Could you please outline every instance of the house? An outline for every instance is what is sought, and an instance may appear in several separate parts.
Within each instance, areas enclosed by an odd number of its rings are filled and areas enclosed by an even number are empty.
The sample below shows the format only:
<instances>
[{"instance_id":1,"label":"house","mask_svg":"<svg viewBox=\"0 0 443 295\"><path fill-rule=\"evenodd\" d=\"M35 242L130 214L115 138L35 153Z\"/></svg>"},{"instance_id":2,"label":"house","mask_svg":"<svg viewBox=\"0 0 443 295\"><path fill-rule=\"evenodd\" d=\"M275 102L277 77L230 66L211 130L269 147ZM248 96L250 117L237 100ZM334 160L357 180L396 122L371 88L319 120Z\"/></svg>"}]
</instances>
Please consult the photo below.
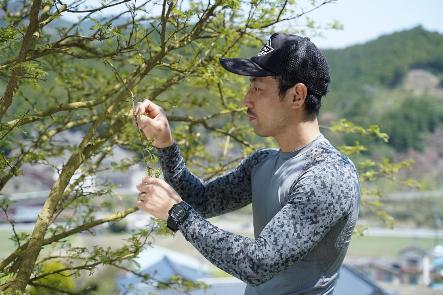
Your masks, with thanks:
<instances>
[{"instance_id":1,"label":"house","mask_svg":"<svg viewBox=\"0 0 443 295\"><path fill-rule=\"evenodd\" d=\"M405 248L399 252L400 257L399 264L401 269L402 275L402 282L410 284L425 284L424 280L424 272L426 264L425 259L427 255L427 251L426 251L420 247L414 246L410 246Z\"/></svg>"},{"instance_id":2,"label":"house","mask_svg":"<svg viewBox=\"0 0 443 295\"><path fill-rule=\"evenodd\" d=\"M401 283L402 277L401 269L399 265L391 260L381 259L371 259L370 261L366 261L363 263L357 264L353 264L353 267L367 277L375 281L390 283L396 284Z\"/></svg>"},{"instance_id":3,"label":"house","mask_svg":"<svg viewBox=\"0 0 443 295\"><path fill-rule=\"evenodd\" d=\"M442 290L443 293L443 255L440 256L432 260L431 264L430 275L431 283L429 284L431 288L441 290Z\"/></svg>"}]
</instances>

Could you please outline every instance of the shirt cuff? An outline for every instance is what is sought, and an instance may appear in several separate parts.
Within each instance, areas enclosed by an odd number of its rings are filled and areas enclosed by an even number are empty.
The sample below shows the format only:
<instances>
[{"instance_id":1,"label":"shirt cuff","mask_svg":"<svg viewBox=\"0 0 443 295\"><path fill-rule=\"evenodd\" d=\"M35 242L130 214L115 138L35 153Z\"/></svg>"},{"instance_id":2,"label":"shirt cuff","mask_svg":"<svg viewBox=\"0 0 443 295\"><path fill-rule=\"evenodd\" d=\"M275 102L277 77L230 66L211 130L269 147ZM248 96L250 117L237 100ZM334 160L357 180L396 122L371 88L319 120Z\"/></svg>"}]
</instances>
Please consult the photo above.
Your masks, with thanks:
<instances>
[{"instance_id":1,"label":"shirt cuff","mask_svg":"<svg viewBox=\"0 0 443 295\"><path fill-rule=\"evenodd\" d=\"M186 240L188 240L192 239L191 234L193 225L194 226L195 226L199 219L203 219L201 215L196 211L192 208L189 211L188 215L184 221L178 226L179 229L182 233Z\"/></svg>"},{"instance_id":2,"label":"shirt cuff","mask_svg":"<svg viewBox=\"0 0 443 295\"><path fill-rule=\"evenodd\" d=\"M177 143L175 141L172 145L164 148L156 148L157 152L157 156L160 158L161 157L168 157L175 154L179 152L179 148Z\"/></svg>"}]
</instances>

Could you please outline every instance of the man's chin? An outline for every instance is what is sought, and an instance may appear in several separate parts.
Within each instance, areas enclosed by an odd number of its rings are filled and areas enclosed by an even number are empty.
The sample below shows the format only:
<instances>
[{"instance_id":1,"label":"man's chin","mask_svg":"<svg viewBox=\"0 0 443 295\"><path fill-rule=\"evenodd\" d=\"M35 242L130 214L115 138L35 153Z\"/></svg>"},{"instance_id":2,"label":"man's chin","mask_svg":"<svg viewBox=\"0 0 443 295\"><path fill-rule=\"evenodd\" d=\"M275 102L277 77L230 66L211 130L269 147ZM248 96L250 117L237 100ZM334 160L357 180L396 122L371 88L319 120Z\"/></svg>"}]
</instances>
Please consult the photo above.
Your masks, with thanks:
<instances>
[{"instance_id":1,"label":"man's chin","mask_svg":"<svg viewBox=\"0 0 443 295\"><path fill-rule=\"evenodd\" d=\"M255 127L253 127L254 132L257 136L262 137L269 137L270 135L266 133L266 132Z\"/></svg>"}]
</instances>

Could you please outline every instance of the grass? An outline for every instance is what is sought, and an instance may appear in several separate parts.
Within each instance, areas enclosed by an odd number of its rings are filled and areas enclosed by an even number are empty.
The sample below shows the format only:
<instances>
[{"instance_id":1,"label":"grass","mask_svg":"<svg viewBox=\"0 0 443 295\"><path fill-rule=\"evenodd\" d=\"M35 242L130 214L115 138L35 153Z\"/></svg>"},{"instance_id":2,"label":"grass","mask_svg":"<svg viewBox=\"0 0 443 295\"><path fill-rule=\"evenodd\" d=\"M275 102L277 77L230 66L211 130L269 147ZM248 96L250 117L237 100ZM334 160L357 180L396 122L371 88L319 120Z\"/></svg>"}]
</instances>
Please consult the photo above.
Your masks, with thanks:
<instances>
[{"instance_id":1,"label":"grass","mask_svg":"<svg viewBox=\"0 0 443 295\"><path fill-rule=\"evenodd\" d=\"M365 236L361 237L354 237L351 242L350 247L346 256L353 257L363 256L368 257L389 257L393 258L398 257L398 252L403 249L410 246L418 246L426 250L431 249L434 245L434 239L420 238L422 239L414 238L390 237L384 237Z\"/></svg>"},{"instance_id":2,"label":"grass","mask_svg":"<svg viewBox=\"0 0 443 295\"><path fill-rule=\"evenodd\" d=\"M93 276L84 277L83 279L86 281L86 285L90 285L92 284L97 286L97 289L87 294L94 295L102 295L117 294L116 281L117 272L115 268L108 267L104 267L101 271Z\"/></svg>"},{"instance_id":3,"label":"grass","mask_svg":"<svg viewBox=\"0 0 443 295\"><path fill-rule=\"evenodd\" d=\"M0 259L6 258L15 248L15 244L10 238L12 235L12 231L6 230L0 230ZM29 233L26 231L18 231L18 234L23 232L24 233Z\"/></svg>"},{"instance_id":4,"label":"grass","mask_svg":"<svg viewBox=\"0 0 443 295\"><path fill-rule=\"evenodd\" d=\"M400 250L413 245L421 247L426 250L431 249L435 243L434 239L420 238L382 237L364 236L353 238L347 255L353 257L361 256L370 257L397 257ZM202 258L199 254L197 250L192 247L179 233L174 237L155 237L153 241L157 245L171 249L192 256ZM128 235L124 234L117 235L113 234L102 234L104 235L90 236L86 235L80 238L85 244L97 243L101 245L120 245ZM0 259L4 258L15 249L14 242L10 240L11 232L7 230L0 230Z\"/></svg>"}]
</instances>

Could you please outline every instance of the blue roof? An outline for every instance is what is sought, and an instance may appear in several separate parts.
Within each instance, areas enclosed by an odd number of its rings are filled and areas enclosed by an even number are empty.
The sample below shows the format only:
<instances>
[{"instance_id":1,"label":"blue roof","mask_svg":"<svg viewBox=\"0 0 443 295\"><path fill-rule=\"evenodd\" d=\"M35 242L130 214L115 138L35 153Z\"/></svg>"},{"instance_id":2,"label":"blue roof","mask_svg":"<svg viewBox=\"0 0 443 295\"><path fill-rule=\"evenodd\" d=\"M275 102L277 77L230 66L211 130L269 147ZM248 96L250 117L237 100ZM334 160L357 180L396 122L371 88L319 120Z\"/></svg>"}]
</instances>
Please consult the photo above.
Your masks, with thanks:
<instances>
[{"instance_id":1,"label":"blue roof","mask_svg":"<svg viewBox=\"0 0 443 295\"><path fill-rule=\"evenodd\" d=\"M167 282L174 276L179 276L186 280L190 280L194 281L200 279L209 277L208 273L204 271L183 265L178 264L171 261L171 259L165 256L156 263L140 271L140 273L144 274L148 274L152 280L148 280L150 284L155 284L156 281ZM143 283L143 279L135 275L131 274L124 277L117 278L117 287L120 293L124 293L129 286L133 286L140 285L140 288L151 288L151 286L146 285ZM132 294L131 292L126 294Z\"/></svg>"},{"instance_id":2,"label":"blue roof","mask_svg":"<svg viewBox=\"0 0 443 295\"><path fill-rule=\"evenodd\" d=\"M377 286L376 283L371 280L351 267L343 264L340 270L340 275L335 288L334 294L341 295L392 295L395 293L391 293Z\"/></svg>"}]
</instances>

